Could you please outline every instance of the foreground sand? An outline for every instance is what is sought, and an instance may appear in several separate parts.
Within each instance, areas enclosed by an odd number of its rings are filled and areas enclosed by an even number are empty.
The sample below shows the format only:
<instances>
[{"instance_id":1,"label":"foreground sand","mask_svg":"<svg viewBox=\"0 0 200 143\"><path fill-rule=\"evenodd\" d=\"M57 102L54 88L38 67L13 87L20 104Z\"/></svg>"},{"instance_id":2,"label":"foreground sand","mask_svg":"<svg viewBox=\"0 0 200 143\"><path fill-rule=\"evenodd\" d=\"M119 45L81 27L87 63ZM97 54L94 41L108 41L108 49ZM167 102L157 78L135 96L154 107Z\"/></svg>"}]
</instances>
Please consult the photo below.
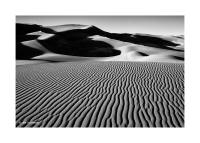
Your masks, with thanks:
<instances>
[{"instance_id":1,"label":"foreground sand","mask_svg":"<svg viewBox=\"0 0 200 143\"><path fill-rule=\"evenodd\" d=\"M48 63L29 65L16 66L16 126L19 127L184 127L184 64L147 62L110 62L78 62Z\"/></svg>"}]
</instances>

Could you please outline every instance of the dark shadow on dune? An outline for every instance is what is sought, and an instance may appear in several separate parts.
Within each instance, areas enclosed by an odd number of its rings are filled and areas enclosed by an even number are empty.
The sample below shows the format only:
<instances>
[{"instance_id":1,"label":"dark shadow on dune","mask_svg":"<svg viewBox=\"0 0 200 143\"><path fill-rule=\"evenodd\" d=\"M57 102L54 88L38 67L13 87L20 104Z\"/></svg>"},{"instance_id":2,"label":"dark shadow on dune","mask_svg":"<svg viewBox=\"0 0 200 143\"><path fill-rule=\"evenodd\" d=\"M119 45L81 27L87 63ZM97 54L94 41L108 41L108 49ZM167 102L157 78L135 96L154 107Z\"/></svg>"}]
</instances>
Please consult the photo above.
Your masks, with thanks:
<instances>
[{"instance_id":1,"label":"dark shadow on dune","mask_svg":"<svg viewBox=\"0 0 200 143\"><path fill-rule=\"evenodd\" d=\"M37 49L32 48L24 45L20 43L17 43L16 46L16 59L19 60L17 59L24 60L30 59L36 56L38 56L42 54L43 54L43 52Z\"/></svg>"},{"instance_id":2,"label":"dark shadow on dune","mask_svg":"<svg viewBox=\"0 0 200 143\"><path fill-rule=\"evenodd\" d=\"M142 56L150 56L148 54L141 52L136 52Z\"/></svg>"},{"instance_id":3,"label":"dark shadow on dune","mask_svg":"<svg viewBox=\"0 0 200 143\"><path fill-rule=\"evenodd\" d=\"M16 59L27 60L28 60L36 56L43 54L43 52L37 49L32 48L28 46L21 44L21 42L26 41L38 39L39 35L27 35L28 33L40 31L47 32L49 33L54 31L50 30L52 29L45 28L41 26L34 24L24 24L16 23Z\"/></svg>"},{"instance_id":4,"label":"dark shadow on dune","mask_svg":"<svg viewBox=\"0 0 200 143\"><path fill-rule=\"evenodd\" d=\"M17 35L16 38L16 42L19 43L25 41L34 40L38 38L40 36L36 35Z\"/></svg>"},{"instance_id":5,"label":"dark shadow on dune","mask_svg":"<svg viewBox=\"0 0 200 143\"><path fill-rule=\"evenodd\" d=\"M178 46L179 44L174 43L170 41L162 39L162 38L155 37L143 35L134 35L135 41L135 42L147 44L150 43L155 45L164 46Z\"/></svg>"},{"instance_id":6,"label":"dark shadow on dune","mask_svg":"<svg viewBox=\"0 0 200 143\"><path fill-rule=\"evenodd\" d=\"M39 31L57 34L51 38L44 40L37 40L44 46L49 50L55 53L67 55L79 56L92 57L107 57L119 55L121 53L119 50L115 50L111 45L105 42L99 41L95 41L87 37L98 34L100 34L100 35L105 32L93 26L88 28L89 29L78 29L70 30L62 32L57 32L49 28L46 28L38 25L32 24L34 25L22 24L16 24L16 43L17 47L22 47L21 49L17 48L16 57L21 59L23 55L26 56L23 58L29 58L34 56L35 55L36 56L41 53L35 49L30 48L26 49L20 43L20 42L25 41L36 39L40 36L30 35L25 35L28 33ZM26 55L24 54L20 52L22 52L22 48L25 50L24 53L28 52L32 52Z\"/></svg>"},{"instance_id":7,"label":"dark shadow on dune","mask_svg":"<svg viewBox=\"0 0 200 143\"><path fill-rule=\"evenodd\" d=\"M29 33L40 31L48 33L54 33L54 31L48 28L43 27L39 25L33 24L26 24L16 23L16 42L20 42L24 41L37 39L40 36L34 35L26 35Z\"/></svg>"},{"instance_id":8,"label":"dark shadow on dune","mask_svg":"<svg viewBox=\"0 0 200 143\"><path fill-rule=\"evenodd\" d=\"M180 39L184 39L184 36L172 36Z\"/></svg>"},{"instance_id":9,"label":"dark shadow on dune","mask_svg":"<svg viewBox=\"0 0 200 143\"><path fill-rule=\"evenodd\" d=\"M171 56L171 58L178 60L184 61L184 57L176 56Z\"/></svg>"},{"instance_id":10,"label":"dark shadow on dune","mask_svg":"<svg viewBox=\"0 0 200 143\"><path fill-rule=\"evenodd\" d=\"M48 28L35 24L28 24L16 23L16 35L24 35L28 33L39 31L50 33L54 33L54 31L52 29Z\"/></svg>"},{"instance_id":11,"label":"dark shadow on dune","mask_svg":"<svg viewBox=\"0 0 200 143\"><path fill-rule=\"evenodd\" d=\"M94 26L92 26L86 29L75 29L62 32L57 32L56 34L64 38L69 41L75 41L83 39L85 39L90 36L97 35L103 36L106 37L113 39L119 40L124 42L128 42L141 45L154 47L167 50L182 51L182 49L171 48L179 45L179 44L163 39L159 37L142 35L135 35L124 33L120 34L116 33L110 33L102 30ZM172 47L169 47L170 46Z\"/></svg>"},{"instance_id":12,"label":"dark shadow on dune","mask_svg":"<svg viewBox=\"0 0 200 143\"><path fill-rule=\"evenodd\" d=\"M92 26L87 29L76 29L62 32L58 32L57 34L62 36L71 41L72 40L83 39L90 36L97 35L104 36L109 38L132 43L141 45L154 47L163 49L167 50L182 51L181 49L171 48L172 47L180 46L179 45L179 44L166 40L162 38L148 35L149 36L143 35L135 35L124 33L119 34L117 33L110 33L102 30L94 26ZM172 46L170 47L168 46Z\"/></svg>"},{"instance_id":13,"label":"dark shadow on dune","mask_svg":"<svg viewBox=\"0 0 200 143\"><path fill-rule=\"evenodd\" d=\"M49 50L56 53L61 54L76 56L95 57L108 57L118 55L121 53L119 50L115 50L111 45L105 42L99 41L95 41L89 38L87 38L79 34L75 34L75 36L74 37L72 33L72 37L68 36L70 37L65 36L58 34L60 35L57 35L45 40L38 40L39 42ZM82 38L79 37L80 36L82 36ZM78 35L78 38L77 37Z\"/></svg>"},{"instance_id":14,"label":"dark shadow on dune","mask_svg":"<svg viewBox=\"0 0 200 143\"><path fill-rule=\"evenodd\" d=\"M102 30L94 26L92 26L86 29L75 29L62 32L58 32L55 34L57 34L64 37L69 40L83 39L88 37L91 36L96 35L109 36L106 34L110 34L109 33Z\"/></svg>"},{"instance_id":15,"label":"dark shadow on dune","mask_svg":"<svg viewBox=\"0 0 200 143\"><path fill-rule=\"evenodd\" d=\"M41 29L41 27L40 26L35 24L32 24L28 25L30 24L25 24L17 23L16 26L16 35L25 35L25 34L37 31L40 31Z\"/></svg>"},{"instance_id":16,"label":"dark shadow on dune","mask_svg":"<svg viewBox=\"0 0 200 143\"><path fill-rule=\"evenodd\" d=\"M37 39L38 37L39 36L31 35L25 35L32 32L41 31L47 33L52 33L56 35L48 39L42 40L38 40L44 47L53 52L60 54L77 56L92 57L107 57L119 55L121 51L115 49L109 44L105 42L101 41L96 41L89 38L91 36L98 35L112 39L120 40L120 41L147 46L163 49L167 50L180 51L184 51L181 49L177 49L174 47L179 46L179 44L169 41L159 37L148 35L142 35L123 33L120 34L116 33L110 33L102 30L94 26L91 26L85 29L74 29L61 32L57 32L53 30L53 29L34 24L30 25L26 24L16 24L16 43L18 46L20 42L30 40ZM32 53L26 55L38 55L38 52L34 52ZM139 53L143 56L149 56L144 53ZM20 54L20 55L16 57L22 57L22 54ZM17 56L19 53L21 52L17 52ZM27 52L31 50L26 50Z\"/></svg>"},{"instance_id":17,"label":"dark shadow on dune","mask_svg":"<svg viewBox=\"0 0 200 143\"><path fill-rule=\"evenodd\" d=\"M130 43L142 45L147 46L163 49L168 50L178 51L182 51L181 49L177 49L169 47L170 46L175 47L180 45L167 40L161 38L148 36L140 35L124 34L117 34L113 33L115 34L109 34L109 37L115 39L126 42L130 42Z\"/></svg>"},{"instance_id":18,"label":"dark shadow on dune","mask_svg":"<svg viewBox=\"0 0 200 143\"><path fill-rule=\"evenodd\" d=\"M136 43L134 44L139 44L141 45L154 47L163 49L167 50L182 51L178 49L175 49L167 46L173 46L175 47L179 45L179 44L174 43L170 41L162 39L162 38L148 36L140 35L134 35L133 43L134 42Z\"/></svg>"}]
</instances>

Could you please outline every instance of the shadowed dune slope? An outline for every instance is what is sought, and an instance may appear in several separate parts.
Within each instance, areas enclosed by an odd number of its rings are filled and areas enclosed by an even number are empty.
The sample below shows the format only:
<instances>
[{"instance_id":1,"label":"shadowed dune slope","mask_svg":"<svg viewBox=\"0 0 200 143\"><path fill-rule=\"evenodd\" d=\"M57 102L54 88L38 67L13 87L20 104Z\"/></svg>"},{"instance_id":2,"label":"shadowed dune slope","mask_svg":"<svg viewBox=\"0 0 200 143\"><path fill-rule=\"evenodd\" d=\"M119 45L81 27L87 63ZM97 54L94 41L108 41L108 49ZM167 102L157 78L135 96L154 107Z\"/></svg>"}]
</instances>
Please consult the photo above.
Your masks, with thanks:
<instances>
[{"instance_id":1,"label":"shadowed dune slope","mask_svg":"<svg viewBox=\"0 0 200 143\"><path fill-rule=\"evenodd\" d=\"M47 27L39 25L33 24L16 24L16 54L17 60L19 59L32 60L30 59L45 60L41 57L46 57L50 54L59 54L63 57L64 56L91 57L104 57L102 58L110 57L114 57L114 59L119 61L123 60L132 61L136 60L137 61L141 59L141 61L155 61L159 62L166 58L165 52L169 54L168 58L184 53L184 46L183 41L185 40L174 36L165 36L145 34L114 33L110 33L102 30L95 26L91 25L83 25L73 24L53 26L49 26ZM152 55L141 51L141 47L145 47L146 51L153 49L158 54ZM126 47L125 45L129 46L131 45L135 47L132 51L128 52L123 52ZM171 61L177 62L184 61L184 58L176 60L176 58L172 58L168 60ZM25 47L23 47L22 43L25 43L27 48L32 50L20 50ZM51 60L49 56L50 61L57 61L55 58ZM67 58L63 58L63 61L68 61ZM38 51L35 50L34 54L30 53L35 49ZM31 56L24 56L24 52L25 53ZM130 57L131 54L133 58L123 58L126 57ZM148 58L143 58L145 56ZM150 58L147 57L150 56Z\"/></svg>"},{"instance_id":2,"label":"shadowed dune slope","mask_svg":"<svg viewBox=\"0 0 200 143\"><path fill-rule=\"evenodd\" d=\"M108 57L113 56L120 55L121 52L119 50L115 50L111 45L105 42L101 41L96 41L89 38L87 38L76 40L66 40L66 37L62 37L58 35L57 35L45 40L39 40L39 42L50 50L51 52L66 55L78 56L87 57Z\"/></svg>"},{"instance_id":3,"label":"shadowed dune slope","mask_svg":"<svg viewBox=\"0 0 200 143\"><path fill-rule=\"evenodd\" d=\"M35 24L28 24L16 23L16 41L17 43L20 42L27 40L30 40L37 39L38 36L34 35L27 35L27 34L32 32L41 31L49 33L53 33L55 32L51 29Z\"/></svg>"},{"instance_id":4,"label":"shadowed dune slope","mask_svg":"<svg viewBox=\"0 0 200 143\"><path fill-rule=\"evenodd\" d=\"M184 127L184 64L135 62L84 62L68 63L64 62L62 63L49 63L30 65L22 65L16 67L16 127Z\"/></svg>"},{"instance_id":5,"label":"shadowed dune slope","mask_svg":"<svg viewBox=\"0 0 200 143\"><path fill-rule=\"evenodd\" d=\"M34 57L40 55L42 55L44 52L40 50L34 48L24 45L21 43L17 43L16 46L17 50L16 51L16 59L21 60L19 59L24 59L24 60L33 58Z\"/></svg>"}]
</instances>

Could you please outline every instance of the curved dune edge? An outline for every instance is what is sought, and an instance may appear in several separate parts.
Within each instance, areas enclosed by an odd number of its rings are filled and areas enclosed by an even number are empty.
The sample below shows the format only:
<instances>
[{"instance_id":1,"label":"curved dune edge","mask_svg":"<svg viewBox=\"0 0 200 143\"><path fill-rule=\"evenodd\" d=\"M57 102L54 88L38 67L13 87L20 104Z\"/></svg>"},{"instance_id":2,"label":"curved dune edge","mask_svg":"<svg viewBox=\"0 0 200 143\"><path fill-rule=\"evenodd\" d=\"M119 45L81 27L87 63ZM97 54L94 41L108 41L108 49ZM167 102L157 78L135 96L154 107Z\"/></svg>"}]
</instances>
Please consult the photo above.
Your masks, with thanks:
<instances>
[{"instance_id":1,"label":"curved dune edge","mask_svg":"<svg viewBox=\"0 0 200 143\"><path fill-rule=\"evenodd\" d=\"M75 63L49 63L19 66L16 67L16 127L184 127L184 64L160 63L132 62L77 62Z\"/></svg>"}]
</instances>

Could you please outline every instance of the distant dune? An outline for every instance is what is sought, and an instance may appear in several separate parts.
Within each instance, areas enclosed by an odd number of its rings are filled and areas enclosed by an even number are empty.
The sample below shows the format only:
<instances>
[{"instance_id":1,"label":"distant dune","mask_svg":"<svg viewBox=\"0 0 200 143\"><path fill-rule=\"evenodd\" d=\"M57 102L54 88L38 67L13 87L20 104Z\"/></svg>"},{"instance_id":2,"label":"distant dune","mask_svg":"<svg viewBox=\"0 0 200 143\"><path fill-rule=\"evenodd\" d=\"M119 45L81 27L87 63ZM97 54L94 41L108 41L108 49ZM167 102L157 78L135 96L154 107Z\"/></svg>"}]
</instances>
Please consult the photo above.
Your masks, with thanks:
<instances>
[{"instance_id":1,"label":"distant dune","mask_svg":"<svg viewBox=\"0 0 200 143\"><path fill-rule=\"evenodd\" d=\"M175 62L183 63L184 59L184 39L183 35L175 36L167 36L144 34L136 33L138 34L118 33L110 33L102 30L94 26L86 25L81 25L75 24L52 26L45 27L40 25L22 24L17 23L16 26L16 39L17 49L16 56L17 60L36 60L61 61L70 62L81 57L86 57L96 61L138 61L161 62ZM70 55L73 59L68 59ZM26 51L26 55L24 55L24 51Z\"/></svg>"},{"instance_id":2,"label":"distant dune","mask_svg":"<svg viewBox=\"0 0 200 143\"><path fill-rule=\"evenodd\" d=\"M183 64L135 62L75 62L65 63L50 63L25 66L17 66L16 80L17 84L16 109L16 126L19 127L184 127L184 68Z\"/></svg>"}]
</instances>

